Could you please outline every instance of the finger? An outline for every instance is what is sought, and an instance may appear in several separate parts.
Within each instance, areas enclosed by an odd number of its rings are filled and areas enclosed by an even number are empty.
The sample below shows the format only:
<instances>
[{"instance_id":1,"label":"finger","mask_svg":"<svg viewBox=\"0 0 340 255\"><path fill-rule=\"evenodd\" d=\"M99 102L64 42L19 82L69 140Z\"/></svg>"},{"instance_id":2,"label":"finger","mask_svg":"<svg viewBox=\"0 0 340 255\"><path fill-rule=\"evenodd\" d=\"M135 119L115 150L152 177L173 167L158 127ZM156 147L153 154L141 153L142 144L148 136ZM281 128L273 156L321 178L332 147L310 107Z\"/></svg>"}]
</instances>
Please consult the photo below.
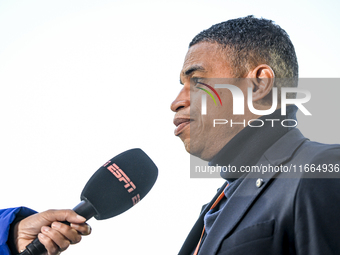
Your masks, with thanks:
<instances>
[{"instance_id":1,"label":"finger","mask_svg":"<svg viewBox=\"0 0 340 255\"><path fill-rule=\"evenodd\" d=\"M62 251L66 250L69 246L70 245L70 241L58 231L52 228L45 226L41 228L42 233L46 236L50 238L57 246L59 248L58 250Z\"/></svg>"},{"instance_id":2,"label":"finger","mask_svg":"<svg viewBox=\"0 0 340 255\"><path fill-rule=\"evenodd\" d=\"M42 213L41 213L43 217L47 220L51 222L58 221L67 221L71 223L83 223L87 220L85 218L77 214L77 213L72 210L68 210L70 209L66 210L49 210Z\"/></svg>"},{"instance_id":3,"label":"finger","mask_svg":"<svg viewBox=\"0 0 340 255\"><path fill-rule=\"evenodd\" d=\"M80 242L81 240L81 234L75 229L65 224L58 222L53 222L51 226L52 228L53 229L57 231L65 237L71 244L75 244Z\"/></svg>"},{"instance_id":4,"label":"finger","mask_svg":"<svg viewBox=\"0 0 340 255\"><path fill-rule=\"evenodd\" d=\"M76 224L77 223L72 223L70 226L76 230L80 233L82 234L80 235L87 235L91 234L92 231L91 226L86 223Z\"/></svg>"},{"instance_id":5,"label":"finger","mask_svg":"<svg viewBox=\"0 0 340 255\"><path fill-rule=\"evenodd\" d=\"M48 253L48 255L55 255L59 254L59 247L47 236L41 233L39 233L38 236L39 241L44 245Z\"/></svg>"}]
</instances>

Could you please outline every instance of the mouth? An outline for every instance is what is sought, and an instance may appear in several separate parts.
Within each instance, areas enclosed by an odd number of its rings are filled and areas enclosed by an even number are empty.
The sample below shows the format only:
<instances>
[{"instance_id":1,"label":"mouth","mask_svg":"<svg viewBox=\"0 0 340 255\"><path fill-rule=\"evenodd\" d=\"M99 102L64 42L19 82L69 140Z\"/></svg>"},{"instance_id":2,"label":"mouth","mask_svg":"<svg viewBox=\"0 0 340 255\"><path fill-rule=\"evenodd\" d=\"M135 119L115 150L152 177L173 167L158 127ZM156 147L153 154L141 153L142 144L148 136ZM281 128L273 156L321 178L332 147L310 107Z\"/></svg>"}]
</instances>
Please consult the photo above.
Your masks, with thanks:
<instances>
[{"instance_id":1,"label":"mouth","mask_svg":"<svg viewBox=\"0 0 340 255\"><path fill-rule=\"evenodd\" d=\"M176 118L174 119L174 123L176 127L176 128L174 132L175 135L177 136L184 130L189 127L190 123L192 120L188 118Z\"/></svg>"}]
</instances>

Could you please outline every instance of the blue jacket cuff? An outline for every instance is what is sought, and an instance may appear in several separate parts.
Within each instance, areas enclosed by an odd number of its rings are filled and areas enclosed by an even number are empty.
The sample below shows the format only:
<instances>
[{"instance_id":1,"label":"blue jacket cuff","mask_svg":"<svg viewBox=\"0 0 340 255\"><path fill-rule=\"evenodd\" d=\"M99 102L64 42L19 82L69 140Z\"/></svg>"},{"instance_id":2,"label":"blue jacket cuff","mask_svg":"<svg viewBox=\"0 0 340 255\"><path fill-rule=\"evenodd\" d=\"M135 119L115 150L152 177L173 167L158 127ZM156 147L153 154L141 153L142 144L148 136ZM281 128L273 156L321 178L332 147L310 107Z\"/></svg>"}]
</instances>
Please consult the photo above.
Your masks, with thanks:
<instances>
[{"instance_id":1,"label":"blue jacket cuff","mask_svg":"<svg viewBox=\"0 0 340 255\"><path fill-rule=\"evenodd\" d=\"M15 220L16 217L19 217L24 218L36 213L38 213L37 212L31 209L24 207L18 207L16 208L0 209L0 254L3 255L10 255L11 253L9 248L7 244L9 233L11 223Z\"/></svg>"}]
</instances>

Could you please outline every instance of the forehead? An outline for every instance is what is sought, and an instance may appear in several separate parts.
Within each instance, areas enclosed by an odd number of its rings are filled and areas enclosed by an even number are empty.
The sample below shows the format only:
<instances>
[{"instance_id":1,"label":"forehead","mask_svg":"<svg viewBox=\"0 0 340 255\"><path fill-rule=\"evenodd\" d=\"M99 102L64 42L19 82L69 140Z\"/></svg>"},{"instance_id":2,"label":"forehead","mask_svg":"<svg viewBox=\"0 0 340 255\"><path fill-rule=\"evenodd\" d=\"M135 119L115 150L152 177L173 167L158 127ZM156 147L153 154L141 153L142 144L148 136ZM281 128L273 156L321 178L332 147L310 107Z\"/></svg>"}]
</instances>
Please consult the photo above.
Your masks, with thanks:
<instances>
[{"instance_id":1,"label":"forehead","mask_svg":"<svg viewBox=\"0 0 340 255\"><path fill-rule=\"evenodd\" d=\"M180 76L181 76L181 80L187 78L195 72L199 72L204 73L209 77L213 78L217 78L225 76L224 72L229 70L229 66L226 60L225 53L217 43L201 42L190 47L186 55L183 66Z\"/></svg>"}]
</instances>

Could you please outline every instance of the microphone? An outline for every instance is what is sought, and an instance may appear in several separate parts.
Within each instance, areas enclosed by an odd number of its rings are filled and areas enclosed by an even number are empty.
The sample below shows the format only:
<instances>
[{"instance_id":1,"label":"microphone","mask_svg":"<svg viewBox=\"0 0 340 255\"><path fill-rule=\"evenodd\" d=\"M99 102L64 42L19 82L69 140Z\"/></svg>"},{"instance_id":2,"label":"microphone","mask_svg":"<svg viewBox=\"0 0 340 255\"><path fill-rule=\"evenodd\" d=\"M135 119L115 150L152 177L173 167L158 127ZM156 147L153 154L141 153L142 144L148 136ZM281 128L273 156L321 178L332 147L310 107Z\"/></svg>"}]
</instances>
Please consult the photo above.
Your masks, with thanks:
<instances>
[{"instance_id":1,"label":"microphone","mask_svg":"<svg viewBox=\"0 0 340 255\"><path fill-rule=\"evenodd\" d=\"M152 188L158 176L158 169L151 159L140 149L131 149L118 155L107 162L94 173L85 186L80 196L81 201L77 206L72 209L87 220L94 216L97 220L102 220L110 218L120 214L131 208L142 199ZM29 244L26 248L20 255L40 255L47 251L37 237L33 242ZM62 222L69 225L69 222Z\"/></svg>"}]
</instances>

